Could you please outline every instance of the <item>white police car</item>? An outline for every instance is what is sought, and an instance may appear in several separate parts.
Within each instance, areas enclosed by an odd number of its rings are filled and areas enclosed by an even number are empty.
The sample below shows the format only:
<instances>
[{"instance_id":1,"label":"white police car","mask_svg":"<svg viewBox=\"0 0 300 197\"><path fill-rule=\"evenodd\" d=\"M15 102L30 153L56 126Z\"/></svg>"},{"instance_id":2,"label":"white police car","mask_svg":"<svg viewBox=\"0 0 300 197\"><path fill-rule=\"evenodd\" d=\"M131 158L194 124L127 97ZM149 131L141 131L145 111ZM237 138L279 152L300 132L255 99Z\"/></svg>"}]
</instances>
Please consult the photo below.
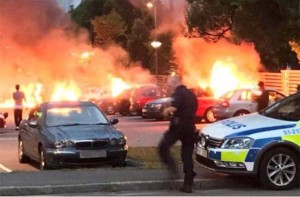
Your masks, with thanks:
<instances>
[{"instance_id":1,"label":"white police car","mask_svg":"<svg viewBox=\"0 0 300 197\"><path fill-rule=\"evenodd\" d=\"M201 165L215 171L228 174L247 174L257 176L265 187L273 189L289 189L300 183L300 96L300 91L277 102L260 112L218 121L203 128L199 135L199 139L196 150L196 159Z\"/></svg>"}]
</instances>

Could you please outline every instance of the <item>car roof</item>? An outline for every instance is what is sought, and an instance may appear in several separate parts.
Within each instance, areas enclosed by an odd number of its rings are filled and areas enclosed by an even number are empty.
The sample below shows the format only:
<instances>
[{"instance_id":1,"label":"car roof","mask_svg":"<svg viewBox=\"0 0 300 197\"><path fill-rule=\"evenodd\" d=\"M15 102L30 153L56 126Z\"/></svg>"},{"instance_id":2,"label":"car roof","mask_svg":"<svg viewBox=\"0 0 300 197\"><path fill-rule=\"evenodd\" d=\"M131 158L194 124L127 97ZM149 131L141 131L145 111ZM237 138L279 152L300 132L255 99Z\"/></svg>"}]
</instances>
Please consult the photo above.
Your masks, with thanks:
<instances>
[{"instance_id":1,"label":"car roof","mask_svg":"<svg viewBox=\"0 0 300 197\"><path fill-rule=\"evenodd\" d=\"M82 106L95 105L91 102L87 101L48 101L50 102L45 102L40 105L44 106L48 108L59 107L69 107Z\"/></svg>"}]
</instances>

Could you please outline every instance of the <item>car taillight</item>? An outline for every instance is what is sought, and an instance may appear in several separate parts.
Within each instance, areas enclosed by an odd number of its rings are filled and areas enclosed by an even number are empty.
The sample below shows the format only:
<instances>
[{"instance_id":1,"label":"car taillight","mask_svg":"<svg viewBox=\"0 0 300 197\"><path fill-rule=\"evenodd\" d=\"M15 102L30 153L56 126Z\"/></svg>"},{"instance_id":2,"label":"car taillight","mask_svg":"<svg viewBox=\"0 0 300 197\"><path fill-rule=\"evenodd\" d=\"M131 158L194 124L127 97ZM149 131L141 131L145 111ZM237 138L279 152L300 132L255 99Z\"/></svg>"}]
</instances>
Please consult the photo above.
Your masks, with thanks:
<instances>
[{"instance_id":1,"label":"car taillight","mask_svg":"<svg viewBox=\"0 0 300 197\"><path fill-rule=\"evenodd\" d=\"M229 101L223 101L221 105L223 106L221 107L227 107L228 108L230 106Z\"/></svg>"}]
</instances>

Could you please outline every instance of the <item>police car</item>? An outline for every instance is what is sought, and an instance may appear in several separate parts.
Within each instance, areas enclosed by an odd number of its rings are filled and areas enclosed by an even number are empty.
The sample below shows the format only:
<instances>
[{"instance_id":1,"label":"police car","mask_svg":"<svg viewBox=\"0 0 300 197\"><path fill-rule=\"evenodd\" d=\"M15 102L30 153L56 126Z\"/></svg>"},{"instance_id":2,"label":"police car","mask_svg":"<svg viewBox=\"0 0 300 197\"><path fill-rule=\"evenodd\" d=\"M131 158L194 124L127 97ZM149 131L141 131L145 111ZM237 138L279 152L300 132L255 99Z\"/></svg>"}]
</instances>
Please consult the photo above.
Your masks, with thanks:
<instances>
[{"instance_id":1,"label":"police car","mask_svg":"<svg viewBox=\"0 0 300 197\"><path fill-rule=\"evenodd\" d=\"M201 165L214 171L227 174L243 174L254 175L258 177L263 185L271 189L289 189L300 183L300 178L299 174L300 168L300 92L296 93L278 101L261 112L222 120L216 122L203 128L199 135L196 150L196 159Z\"/></svg>"}]
</instances>

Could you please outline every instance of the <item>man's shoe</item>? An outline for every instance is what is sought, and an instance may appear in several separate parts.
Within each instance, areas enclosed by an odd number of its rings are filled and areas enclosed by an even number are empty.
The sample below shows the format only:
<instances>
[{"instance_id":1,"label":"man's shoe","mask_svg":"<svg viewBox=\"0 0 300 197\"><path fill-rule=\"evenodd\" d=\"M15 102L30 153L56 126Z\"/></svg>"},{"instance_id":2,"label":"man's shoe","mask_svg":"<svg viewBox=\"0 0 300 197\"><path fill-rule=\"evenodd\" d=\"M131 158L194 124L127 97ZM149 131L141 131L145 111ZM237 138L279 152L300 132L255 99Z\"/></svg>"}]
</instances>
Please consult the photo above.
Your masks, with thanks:
<instances>
[{"instance_id":1,"label":"man's shoe","mask_svg":"<svg viewBox=\"0 0 300 197\"><path fill-rule=\"evenodd\" d=\"M185 184L185 185L178 190L181 192L188 193L192 193L192 186L190 185Z\"/></svg>"}]
</instances>

